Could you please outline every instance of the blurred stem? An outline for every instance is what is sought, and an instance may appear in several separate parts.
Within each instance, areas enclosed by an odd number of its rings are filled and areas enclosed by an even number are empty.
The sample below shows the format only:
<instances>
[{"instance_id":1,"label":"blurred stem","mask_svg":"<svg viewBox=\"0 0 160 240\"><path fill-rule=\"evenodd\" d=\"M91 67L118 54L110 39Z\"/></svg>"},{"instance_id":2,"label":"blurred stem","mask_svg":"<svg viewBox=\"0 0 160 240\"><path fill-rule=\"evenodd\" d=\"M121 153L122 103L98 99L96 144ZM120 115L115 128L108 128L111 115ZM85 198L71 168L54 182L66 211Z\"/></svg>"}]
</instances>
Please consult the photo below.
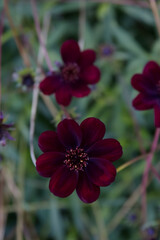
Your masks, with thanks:
<instances>
[{"instance_id":1,"label":"blurred stem","mask_svg":"<svg viewBox=\"0 0 160 240\"><path fill-rule=\"evenodd\" d=\"M20 155L18 167L18 185L20 193L21 193L17 199L17 206L18 204L17 211L17 221L16 232L17 240L22 240L23 238L23 229L24 223L23 214L23 209L22 207L24 199L24 185L25 167L26 160L25 158L24 149L27 148L27 147L24 141L20 141ZM22 160L23 158L23 162Z\"/></svg>"},{"instance_id":2,"label":"blurred stem","mask_svg":"<svg viewBox=\"0 0 160 240\"><path fill-rule=\"evenodd\" d=\"M92 207L96 222L96 225L98 229L98 239L101 240L108 240L107 234L107 230L105 225L104 218L103 219L101 209L100 207L98 203L99 202L94 202L96 203L92 204Z\"/></svg>"},{"instance_id":3,"label":"blurred stem","mask_svg":"<svg viewBox=\"0 0 160 240\"><path fill-rule=\"evenodd\" d=\"M9 8L8 5L8 0L4 0L4 6L5 14L6 14L11 28L16 44L21 55L23 59L24 63L27 66L25 67L29 67L31 66L29 57L26 51L18 37L18 33L17 29L14 25L14 22L10 14Z\"/></svg>"},{"instance_id":4,"label":"blurred stem","mask_svg":"<svg viewBox=\"0 0 160 240\"><path fill-rule=\"evenodd\" d=\"M3 173L3 169L1 169L0 172L0 240L3 240L4 238L5 230L6 214L4 210L4 180Z\"/></svg>"},{"instance_id":5,"label":"blurred stem","mask_svg":"<svg viewBox=\"0 0 160 240\"><path fill-rule=\"evenodd\" d=\"M2 93L2 82L1 84L2 78L1 80L2 75L1 70L2 72L1 68L2 69L1 65L2 63L2 37L3 29L4 15L4 8L1 13L0 22L0 112L1 110Z\"/></svg>"},{"instance_id":6,"label":"blurred stem","mask_svg":"<svg viewBox=\"0 0 160 240\"><path fill-rule=\"evenodd\" d=\"M9 11L8 4L8 0L4 0L5 6L5 12L8 18L12 32L16 42L18 48L24 63L26 67L30 67L31 65L30 61L29 56L25 49L21 43L18 37L17 38L18 34L17 29L13 24L14 21L11 16ZM49 109L51 113L53 116L54 117L56 116L52 114L55 113L55 107L53 103L51 103L51 101L48 103L48 101L45 101L46 105L47 103L48 105L47 104L47 108L49 106L48 110ZM46 97L43 97L43 101L45 98Z\"/></svg>"},{"instance_id":7,"label":"blurred stem","mask_svg":"<svg viewBox=\"0 0 160 240\"><path fill-rule=\"evenodd\" d=\"M84 38L85 34L86 18L86 0L79 0L79 8L80 6L79 15L79 40L78 42L82 51L84 48Z\"/></svg>"},{"instance_id":8,"label":"blurred stem","mask_svg":"<svg viewBox=\"0 0 160 240\"><path fill-rule=\"evenodd\" d=\"M146 154L144 154L134 158L131 160L123 164L117 168L117 173L123 170L134 163L140 160L142 160L142 159L147 157L150 153Z\"/></svg>"},{"instance_id":9,"label":"blurred stem","mask_svg":"<svg viewBox=\"0 0 160 240\"><path fill-rule=\"evenodd\" d=\"M155 19L157 30L160 38L160 19L158 11L158 7L156 1L157 0L149 0L150 4L150 6L152 10L152 11Z\"/></svg>"},{"instance_id":10,"label":"blurred stem","mask_svg":"<svg viewBox=\"0 0 160 240\"><path fill-rule=\"evenodd\" d=\"M45 59L48 66L51 72L52 71L53 71L52 63L48 54L45 44L44 40L41 34L40 24L39 21L37 9L36 5L36 1L35 0L31 0L31 4L33 15L34 20L35 24L35 26L37 34L41 47L43 48L44 54Z\"/></svg>"},{"instance_id":11,"label":"blurred stem","mask_svg":"<svg viewBox=\"0 0 160 240\"><path fill-rule=\"evenodd\" d=\"M33 164L36 166L36 159L34 151L34 144L33 142L34 138L35 124L37 108L38 104L39 88L39 83L41 76L41 75L36 77L36 81L34 85L32 101L31 113L30 122L30 153ZM47 37L50 21L50 16L48 13L44 18L42 34L41 35L45 43ZM42 46L40 45L38 57L37 63L38 61L38 66L40 65L42 64L44 56L44 52ZM37 67L37 75L41 69L38 68L40 67ZM51 110L53 108L52 106Z\"/></svg>"},{"instance_id":12,"label":"blurred stem","mask_svg":"<svg viewBox=\"0 0 160 240\"><path fill-rule=\"evenodd\" d=\"M119 224L122 220L128 213L137 201L139 199L141 190L141 186L139 185L132 194L123 205L114 217L110 222L108 226L109 233L110 232L112 232Z\"/></svg>"},{"instance_id":13,"label":"blurred stem","mask_svg":"<svg viewBox=\"0 0 160 240\"><path fill-rule=\"evenodd\" d=\"M151 169L151 164L154 154L154 153L156 150L160 134L160 128L157 128L155 132L154 138L152 143L151 150L151 151L146 160L146 165L143 175L141 190L142 192L142 218L143 224L146 220L147 216L147 205L146 194L146 190L148 182L148 178L150 167Z\"/></svg>"}]
</instances>

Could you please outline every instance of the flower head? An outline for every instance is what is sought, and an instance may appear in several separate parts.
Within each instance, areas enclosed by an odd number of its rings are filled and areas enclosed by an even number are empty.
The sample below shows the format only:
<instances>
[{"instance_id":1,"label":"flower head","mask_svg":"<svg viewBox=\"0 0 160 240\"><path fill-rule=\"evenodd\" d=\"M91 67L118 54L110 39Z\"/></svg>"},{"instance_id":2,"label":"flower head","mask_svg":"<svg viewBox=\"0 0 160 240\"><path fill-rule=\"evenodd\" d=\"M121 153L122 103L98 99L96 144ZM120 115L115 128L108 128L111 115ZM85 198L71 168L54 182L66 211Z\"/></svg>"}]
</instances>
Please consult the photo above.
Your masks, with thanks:
<instances>
[{"instance_id":1,"label":"flower head","mask_svg":"<svg viewBox=\"0 0 160 240\"><path fill-rule=\"evenodd\" d=\"M3 123L4 119L3 114L4 113L0 112L0 144L1 146L5 146L6 145L6 141L9 140L14 140L14 138L10 135L9 131L12 130L13 126L13 124L5 124Z\"/></svg>"},{"instance_id":2,"label":"flower head","mask_svg":"<svg viewBox=\"0 0 160 240\"><path fill-rule=\"evenodd\" d=\"M112 162L120 158L122 154L122 148L119 142L114 139L103 139L105 132L105 125L99 120L95 118L87 118L79 125L73 120L69 119L65 119L58 124L57 132L51 131L47 131L42 133L39 138L39 147L44 153L40 155L36 162L36 169L41 176L50 178L49 189L55 195L61 197L67 197L76 189L78 195L81 200L86 203L90 203L96 201L100 193L100 186L108 186L115 180L116 170Z\"/></svg>"},{"instance_id":3,"label":"flower head","mask_svg":"<svg viewBox=\"0 0 160 240\"><path fill-rule=\"evenodd\" d=\"M27 90L29 90L33 88L35 82L34 78L35 80L35 74L33 70L28 68L24 69L18 72L19 73L14 73L13 76L14 80L17 82L17 86L19 87L23 87L21 88L26 91Z\"/></svg>"},{"instance_id":4,"label":"flower head","mask_svg":"<svg viewBox=\"0 0 160 240\"><path fill-rule=\"evenodd\" d=\"M155 123L155 127L160 127L160 67L156 62L152 61L149 61L145 66L143 70L142 74L135 74L132 78L131 83L134 88L140 92L137 97L133 100L133 105L137 110L141 110L154 109Z\"/></svg>"},{"instance_id":5,"label":"flower head","mask_svg":"<svg viewBox=\"0 0 160 240\"><path fill-rule=\"evenodd\" d=\"M72 96L81 98L88 95L91 91L88 85L90 84L94 84L98 82L100 78L100 73L99 69L95 66L93 64L96 58L95 52L91 49L80 51L80 49L77 42L73 40L66 40L61 47L61 54L63 63L58 65L59 70L53 72L43 80L40 84L40 89L44 94L49 95L55 93L56 99L59 104L66 106L70 104Z\"/></svg>"}]
</instances>

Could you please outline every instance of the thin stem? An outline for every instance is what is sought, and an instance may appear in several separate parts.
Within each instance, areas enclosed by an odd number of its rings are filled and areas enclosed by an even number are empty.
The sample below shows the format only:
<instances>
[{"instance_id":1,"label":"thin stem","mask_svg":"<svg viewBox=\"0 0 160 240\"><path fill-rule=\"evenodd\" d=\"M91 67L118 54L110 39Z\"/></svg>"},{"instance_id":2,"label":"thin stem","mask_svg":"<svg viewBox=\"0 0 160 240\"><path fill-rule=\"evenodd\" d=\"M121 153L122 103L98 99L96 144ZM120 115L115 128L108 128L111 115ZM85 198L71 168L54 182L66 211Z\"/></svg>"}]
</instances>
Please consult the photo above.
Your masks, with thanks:
<instances>
[{"instance_id":1,"label":"thin stem","mask_svg":"<svg viewBox=\"0 0 160 240\"><path fill-rule=\"evenodd\" d=\"M79 13L79 39L78 43L79 43L81 49L83 50L84 48L84 37L85 33L86 19L86 0L83 0L79 1L80 8Z\"/></svg>"},{"instance_id":2,"label":"thin stem","mask_svg":"<svg viewBox=\"0 0 160 240\"><path fill-rule=\"evenodd\" d=\"M36 166L36 159L34 151L34 145L33 141L34 137L35 125L36 114L38 103L39 87L38 88L39 84L37 83L35 83L34 86L33 94L32 103L31 111L30 124L30 153L33 164Z\"/></svg>"},{"instance_id":3,"label":"thin stem","mask_svg":"<svg viewBox=\"0 0 160 240\"><path fill-rule=\"evenodd\" d=\"M36 159L34 151L34 145L33 141L34 139L35 123L37 108L38 104L39 88L39 83L41 76L38 76L34 85L33 93L32 104L31 110L30 125L30 153L33 164L36 165ZM46 40L49 27L50 20L50 16L47 14L44 18L43 28L42 35L45 43ZM42 46L40 45L38 58L37 63L38 61L38 66L43 62L44 52ZM40 70L39 67L37 67L37 75Z\"/></svg>"},{"instance_id":4,"label":"thin stem","mask_svg":"<svg viewBox=\"0 0 160 240\"><path fill-rule=\"evenodd\" d=\"M4 0L4 6L5 14L7 15L10 26L15 40L16 44L21 55L23 59L24 63L27 67L28 67L32 66L30 64L30 60L28 55L26 51L18 37L18 34L17 29L14 25L13 22L14 24L14 22L10 14L9 8L8 5L8 0Z\"/></svg>"},{"instance_id":5,"label":"thin stem","mask_svg":"<svg viewBox=\"0 0 160 240\"><path fill-rule=\"evenodd\" d=\"M152 10L152 11L155 19L157 30L160 38L160 19L158 11L158 7L156 1L157 0L149 0L150 4L150 6Z\"/></svg>"},{"instance_id":6,"label":"thin stem","mask_svg":"<svg viewBox=\"0 0 160 240\"><path fill-rule=\"evenodd\" d=\"M146 188L148 183L148 179L149 171L151 167L151 163L154 155L154 153L157 147L158 141L160 134L160 128L157 128L155 132L155 135L152 143L151 150L151 151L146 160L146 165L143 176L142 183L141 192L142 190L142 221L144 222L146 221L147 213L147 207L146 192Z\"/></svg>"},{"instance_id":7,"label":"thin stem","mask_svg":"<svg viewBox=\"0 0 160 240\"><path fill-rule=\"evenodd\" d=\"M7 215L4 210L4 191L5 187L4 184L3 169L1 169L0 172L0 240L3 240L4 239L5 231L6 215Z\"/></svg>"},{"instance_id":8,"label":"thin stem","mask_svg":"<svg viewBox=\"0 0 160 240\"><path fill-rule=\"evenodd\" d=\"M117 173L123 170L134 163L142 159L147 157L149 154L144 154L142 155L141 155L137 157L136 157L129 161L123 164L117 168Z\"/></svg>"},{"instance_id":9,"label":"thin stem","mask_svg":"<svg viewBox=\"0 0 160 240\"><path fill-rule=\"evenodd\" d=\"M141 186L139 185L136 189L123 205L117 213L115 217L111 220L107 228L108 228L109 232L112 232L118 225L122 220L128 213L137 201L139 199L141 190Z\"/></svg>"},{"instance_id":10,"label":"thin stem","mask_svg":"<svg viewBox=\"0 0 160 240\"><path fill-rule=\"evenodd\" d=\"M4 10L2 10L0 20L0 110L1 112L1 108L2 94L1 96L2 92L2 86L1 81L2 81L1 77L2 75L1 71L2 57L2 37L3 29L4 15Z\"/></svg>"},{"instance_id":11,"label":"thin stem","mask_svg":"<svg viewBox=\"0 0 160 240\"><path fill-rule=\"evenodd\" d=\"M35 0L31 0L31 3L33 15L34 19L35 25L36 30L39 41L43 49L45 58L46 60L46 62L51 72L52 71L53 71L52 63L48 54L45 44L44 40L41 34L41 32L39 20L36 6L36 2Z\"/></svg>"}]
</instances>

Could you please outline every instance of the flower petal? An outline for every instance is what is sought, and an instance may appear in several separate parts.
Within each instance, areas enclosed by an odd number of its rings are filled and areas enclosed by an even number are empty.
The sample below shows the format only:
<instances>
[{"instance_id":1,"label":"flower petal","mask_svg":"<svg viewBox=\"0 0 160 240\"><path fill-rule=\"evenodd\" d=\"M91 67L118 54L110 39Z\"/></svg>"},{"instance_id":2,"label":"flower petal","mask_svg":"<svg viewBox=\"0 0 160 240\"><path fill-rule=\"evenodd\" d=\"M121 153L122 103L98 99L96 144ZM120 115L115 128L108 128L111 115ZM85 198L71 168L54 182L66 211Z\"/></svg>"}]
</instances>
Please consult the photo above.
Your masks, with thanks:
<instances>
[{"instance_id":1,"label":"flower petal","mask_svg":"<svg viewBox=\"0 0 160 240\"><path fill-rule=\"evenodd\" d=\"M60 80L56 75L53 74L48 76L42 81L41 82L39 86L40 89L44 94L49 95L53 94L60 86L61 85Z\"/></svg>"},{"instance_id":2,"label":"flower petal","mask_svg":"<svg viewBox=\"0 0 160 240\"><path fill-rule=\"evenodd\" d=\"M156 85L154 84L153 83L152 79L149 78L142 74L136 74L132 77L131 82L132 86L137 90L141 92L146 93L151 95L155 95L156 91Z\"/></svg>"},{"instance_id":3,"label":"flower petal","mask_svg":"<svg viewBox=\"0 0 160 240\"><path fill-rule=\"evenodd\" d=\"M75 189L77 184L78 178L78 173L75 171L71 171L65 165L58 168L58 169L53 175L50 181L49 186L50 191L55 195L61 197L66 197L70 195Z\"/></svg>"},{"instance_id":4,"label":"flower petal","mask_svg":"<svg viewBox=\"0 0 160 240\"><path fill-rule=\"evenodd\" d=\"M154 98L150 98L150 97L143 94L144 93L139 93L141 94L138 94L136 98L134 99L132 103L133 104L133 108L134 107L138 110L147 110L153 108L155 102Z\"/></svg>"},{"instance_id":5,"label":"flower petal","mask_svg":"<svg viewBox=\"0 0 160 240\"><path fill-rule=\"evenodd\" d=\"M83 137L81 145L86 148L90 147L93 144L104 137L105 131L105 125L99 119L92 117L85 119L80 125L82 132Z\"/></svg>"},{"instance_id":6,"label":"flower petal","mask_svg":"<svg viewBox=\"0 0 160 240\"><path fill-rule=\"evenodd\" d=\"M77 84L73 86L72 85L71 91L72 95L79 98L84 97L88 95L89 95L89 94L91 91L89 87L87 85L83 84Z\"/></svg>"},{"instance_id":7,"label":"flower petal","mask_svg":"<svg viewBox=\"0 0 160 240\"><path fill-rule=\"evenodd\" d=\"M57 152L47 152L39 156L36 162L36 168L39 174L44 177L51 177L58 168L62 165L64 160L65 160L65 154Z\"/></svg>"},{"instance_id":8,"label":"flower petal","mask_svg":"<svg viewBox=\"0 0 160 240\"><path fill-rule=\"evenodd\" d=\"M100 188L91 182L87 175L84 173L83 173L79 175L79 178L78 183L76 189L78 195L81 200L86 203L91 203L97 200L99 196L100 192Z\"/></svg>"},{"instance_id":9,"label":"flower petal","mask_svg":"<svg viewBox=\"0 0 160 240\"><path fill-rule=\"evenodd\" d=\"M154 112L155 122L155 126L158 128L160 128L160 106L156 105L154 108Z\"/></svg>"},{"instance_id":10,"label":"flower petal","mask_svg":"<svg viewBox=\"0 0 160 240\"><path fill-rule=\"evenodd\" d=\"M62 58L65 63L72 62L77 62L80 56L80 49L78 43L74 40L69 40L65 41L61 47L61 54Z\"/></svg>"},{"instance_id":11,"label":"flower petal","mask_svg":"<svg viewBox=\"0 0 160 240\"><path fill-rule=\"evenodd\" d=\"M112 161L118 160L122 155L122 148L119 142L115 139L102 139L104 140L100 140L93 145L86 151L89 155L89 157L93 157L104 158L107 160Z\"/></svg>"},{"instance_id":12,"label":"flower petal","mask_svg":"<svg viewBox=\"0 0 160 240\"><path fill-rule=\"evenodd\" d=\"M100 79L100 72L99 68L95 67L97 66L92 65L90 66L83 71L81 75L81 79L83 79L83 81L84 81L88 84L93 84L97 83Z\"/></svg>"},{"instance_id":13,"label":"flower petal","mask_svg":"<svg viewBox=\"0 0 160 240\"><path fill-rule=\"evenodd\" d=\"M64 146L63 146L59 140L56 132L52 131L46 131L42 133L41 134L38 140L38 144L40 148L43 152L50 152L54 151L59 152L64 152L65 150Z\"/></svg>"},{"instance_id":14,"label":"flower petal","mask_svg":"<svg viewBox=\"0 0 160 240\"><path fill-rule=\"evenodd\" d=\"M152 80L152 81L153 86L155 84L159 81L160 77L160 66L154 61L149 61L145 66L143 70L143 74Z\"/></svg>"},{"instance_id":15,"label":"flower petal","mask_svg":"<svg viewBox=\"0 0 160 240\"><path fill-rule=\"evenodd\" d=\"M70 90L67 86L63 86L57 90L56 93L56 99L58 103L64 106L68 106L70 104L72 97L71 92L70 94Z\"/></svg>"},{"instance_id":16,"label":"flower petal","mask_svg":"<svg viewBox=\"0 0 160 240\"><path fill-rule=\"evenodd\" d=\"M107 186L111 184L115 179L116 173L116 169L111 162L106 160L107 159L97 158L90 158L89 163L86 169L87 174L89 178L95 185L100 186Z\"/></svg>"},{"instance_id":17,"label":"flower petal","mask_svg":"<svg viewBox=\"0 0 160 240\"><path fill-rule=\"evenodd\" d=\"M73 148L73 149L77 147L78 146L80 146L82 138L82 133L80 127L74 120L70 119L65 119L59 123L57 127L57 130L58 136L60 140L64 146L70 149Z\"/></svg>"},{"instance_id":18,"label":"flower petal","mask_svg":"<svg viewBox=\"0 0 160 240\"><path fill-rule=\"evenodd\" d=\"M80 53L80 55L79 64L81 68L85 68L93 64L96 58L96 55L94 50L88 49L83 51Z\"/></svg>"}]
</instances>

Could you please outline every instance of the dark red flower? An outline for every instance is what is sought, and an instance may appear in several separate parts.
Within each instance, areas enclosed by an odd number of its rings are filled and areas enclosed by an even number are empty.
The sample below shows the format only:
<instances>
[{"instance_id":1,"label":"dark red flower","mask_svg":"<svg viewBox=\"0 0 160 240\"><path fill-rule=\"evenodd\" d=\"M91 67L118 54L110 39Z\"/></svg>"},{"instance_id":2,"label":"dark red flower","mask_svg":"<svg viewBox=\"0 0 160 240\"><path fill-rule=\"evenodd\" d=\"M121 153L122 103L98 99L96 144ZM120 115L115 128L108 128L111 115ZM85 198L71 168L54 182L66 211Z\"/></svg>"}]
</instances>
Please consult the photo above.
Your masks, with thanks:
<instances>
[{"instance_id":1,"label":"dark red flower","mask_svg":"<svg viewBox=\"0 0 160 240\"><path fill-rule=\"evenodd\" d=\"M1 146L5 146L6 145L6 141L9 140L14 140L14 138L10 135L9 131L12 130L13 126L13 124L5 124L3 123L4 119L3 114L4 113L0 112L0 144Z\"/></svg>"},{"instance_id":2,"label":"dark red flower","mask_svg":"<svg viewBox=\"0 0 160 240\"><path fill-rule=\"evenodd\" d=\"M142 74L135 74L132 78L131 83L134 88L140 92L137 97L133 100L133 105L137 110L141 110L154 109L155 123L155 127L160 127L160 67L156 62L152 61L149 61L145 66Z\"/></svg>"},{"instance_id":3,"label":"dark red flower","mask_svg":"<svg viewBox=\"0 0 160 240\"><path fill-rule=\"evenodd\" d=\"M58 124L57 132L51 131L47 131L42 133L39 138L39 147L44 153L37 158L36 167L38 172L41 176L50 178L49 189L55 195L61 197L67 197L76 189L78 195L81 200L86 203L90 203L96 201L100 193L100 186L108 186L114 181L116 174L116 170L112 162L120 158L122 154L122 148L119 142L114 139L103 139L105 132L105 125L99 120L95 118L87 118L79 125L73 120L69 119L65 119Z\"/></svg>"},{"instance_id":4,"label":"dark red flower","mask_svg":"<svg viewBox=\"0 0 160 240\"><path fill-rule=\"evenodd\" d=\"M81 51L76 41L72 40L66 40L61 47L61 53L62 59L64 63L59 65L59 71L55 71L45 78L40 84L40 89L44 94L49 95L55 93L56 99L59 104L66 106L70 104L72 96L80 98L88 95L91 91L88 85L90 84L94 84L98 82L100 78L100 73L99 69L95 66L93 64L96 58L95 52L93 50L89 49Z\"/></svg>"}]
</instances>

